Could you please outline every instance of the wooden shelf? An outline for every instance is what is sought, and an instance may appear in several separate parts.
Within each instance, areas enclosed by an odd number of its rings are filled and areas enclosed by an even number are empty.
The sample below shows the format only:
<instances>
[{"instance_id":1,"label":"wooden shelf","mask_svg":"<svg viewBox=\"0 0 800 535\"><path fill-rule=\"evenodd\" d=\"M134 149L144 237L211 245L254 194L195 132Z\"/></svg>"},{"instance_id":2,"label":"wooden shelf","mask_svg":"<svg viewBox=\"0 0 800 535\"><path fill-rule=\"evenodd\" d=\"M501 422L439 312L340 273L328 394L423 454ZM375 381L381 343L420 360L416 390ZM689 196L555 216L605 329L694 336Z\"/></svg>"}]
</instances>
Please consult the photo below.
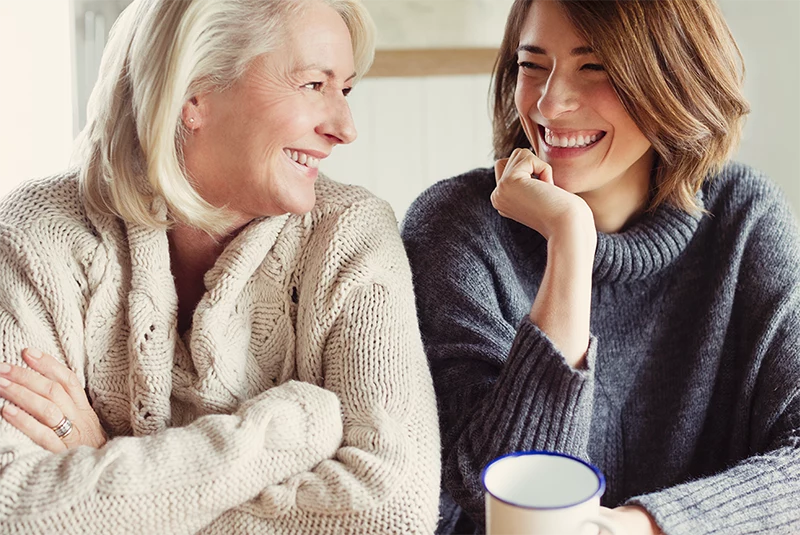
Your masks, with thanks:
<instances>
[{"instance_id":1,"label":"wooden shelf","mask_svg":"<svg viewBox=\"0 0 800 535\"><path fill-rule=\"evenodd\" d=\"M398 50L376 50L375 60L366 77L414 77L479 74L487 74L492 72L498 49L492 48L458 48L454 49L420 49Z\"/></svg>"}]
</instances>

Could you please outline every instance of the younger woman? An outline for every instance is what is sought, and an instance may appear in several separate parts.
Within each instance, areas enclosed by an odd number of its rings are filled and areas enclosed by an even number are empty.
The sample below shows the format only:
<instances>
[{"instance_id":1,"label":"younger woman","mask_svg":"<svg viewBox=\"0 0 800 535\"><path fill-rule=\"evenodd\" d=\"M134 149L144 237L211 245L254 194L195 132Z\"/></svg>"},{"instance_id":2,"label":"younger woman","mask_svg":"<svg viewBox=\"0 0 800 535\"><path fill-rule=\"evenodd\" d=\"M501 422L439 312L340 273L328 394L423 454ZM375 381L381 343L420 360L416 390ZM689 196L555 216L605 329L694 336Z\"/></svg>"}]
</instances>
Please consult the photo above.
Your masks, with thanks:
<instances>
[{"instance_id":1,"label":"younger woman","mask_svg":"<svg viewBox=\"0 0 800 535\"><path fill-rule=\"evenodd\" d=\"M617 2L517 0L512 8L495 71L495 169L479 169L431 187L409 209L403 232L413 271L422 331L438 397L443 444L443 515L439 531L465 533L485 523L480 470L495 457L518 450L557 450L592 461L608 476L603 505L630 534L793 533L800 531L800 266L800 239L795 221L777 189L747 166L725 162L737 143L747 106L741 94L740 55L714 0L622 1Z\"/></svg>"}]
</instances>

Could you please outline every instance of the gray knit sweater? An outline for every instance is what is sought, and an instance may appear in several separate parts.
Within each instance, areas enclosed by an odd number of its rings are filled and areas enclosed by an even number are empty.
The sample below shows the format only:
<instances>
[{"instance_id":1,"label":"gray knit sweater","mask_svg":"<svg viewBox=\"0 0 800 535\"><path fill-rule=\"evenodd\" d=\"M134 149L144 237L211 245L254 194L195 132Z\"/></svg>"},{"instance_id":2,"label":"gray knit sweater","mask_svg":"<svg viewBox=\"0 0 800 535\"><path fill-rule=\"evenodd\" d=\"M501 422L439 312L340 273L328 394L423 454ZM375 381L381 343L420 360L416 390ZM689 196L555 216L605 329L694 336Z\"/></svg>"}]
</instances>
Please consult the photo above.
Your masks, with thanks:
<instances>
[{"instance_id":1,"label":"gray knit sweater","mask_svg":"<svg viewBox=\"0 0 800 535\"><path fill-rule=\"evenodd\" d=\"M547 243L537 232L498 215L489 202L495 181L492 169L480 169L430 187L409 209L402 232L412 265L421 327L438 397L443 443L443 484L441 532L472 530L470 518L483 530L484 504L479 472L491 459L511 451L541 449L567 452L595 463L608 477L603 505L611 507L627 502L644 505L667 535L735 534L756 533L775 535L800 532L800 234L797 223L778 191L767 180L744 165L730 164L698 196L708 213L698 218L664 205L619 234L598 234L592 293L591 338L586 370L572 370L548 338L527 319L545 268ZM465 511L460 520L453 499Z\"/></svg>"}]
</instances>

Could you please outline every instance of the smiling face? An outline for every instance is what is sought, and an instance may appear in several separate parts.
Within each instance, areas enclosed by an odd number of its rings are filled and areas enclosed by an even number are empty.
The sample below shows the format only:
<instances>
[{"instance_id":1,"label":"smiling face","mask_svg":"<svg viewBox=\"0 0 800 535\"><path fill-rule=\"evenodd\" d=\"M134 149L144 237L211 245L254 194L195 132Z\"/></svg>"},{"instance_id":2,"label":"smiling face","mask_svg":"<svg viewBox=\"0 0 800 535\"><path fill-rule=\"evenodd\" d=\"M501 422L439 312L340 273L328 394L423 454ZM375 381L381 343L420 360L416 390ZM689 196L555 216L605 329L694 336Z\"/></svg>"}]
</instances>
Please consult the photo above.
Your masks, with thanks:
<instances>
[{"instance_id":1,"label":"smiling face","mask_svg":"<svg viewBox=\"0 0 800 535\"><path fill-rule=\"evenodd\" d=\"M290 21L281 47L256 59L241 78L230 88L197 96L183 107L183 121L189 130L184 147L184 160L188 173L201 197L215 206L227 206L236 216L236 226L261 216L308 212L315 204L314 185L321 160L328 156L336 145L353 142L357 135L346 99L354 79L354 61L350 33L341 16L331 8L320 3L311 3L298 21Z\"/></svg>"},{"instance_id":2,"label":"smiling face","mask_svg":"<svg viewBox=\"0 0 800 535\"><path fill-rule=\"evenodd\" d=\"M533 3L522 27L517 55L519 70L515 94L515 103L523 128L537 155L552 166L555 184L582 197L594 208L597 203L614 205L632 213L638 209L647 193L654 154L650 144L623 107L598 59L586 42L580 38L558 2L538 0Z\"/></svg>"}]
</instances>

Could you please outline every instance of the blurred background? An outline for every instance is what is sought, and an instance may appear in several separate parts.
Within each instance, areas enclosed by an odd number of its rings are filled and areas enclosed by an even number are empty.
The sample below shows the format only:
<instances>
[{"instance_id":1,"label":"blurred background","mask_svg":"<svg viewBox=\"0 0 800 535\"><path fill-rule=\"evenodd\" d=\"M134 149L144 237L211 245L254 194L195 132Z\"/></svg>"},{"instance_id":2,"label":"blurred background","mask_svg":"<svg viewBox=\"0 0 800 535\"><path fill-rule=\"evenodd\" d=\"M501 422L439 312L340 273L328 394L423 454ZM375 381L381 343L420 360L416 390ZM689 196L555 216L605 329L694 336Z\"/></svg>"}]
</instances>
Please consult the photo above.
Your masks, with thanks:
<instances>
[{"instance_id":1,"label":"blurred background","mask_svg":"<svg viewBox=\"0 0 800 535\"><path fill-rule=\"evenodd\" d=\"M414 198L427 186L475 167L492 165L488 98L494 49L499 45L511 0L364 0L380 29L376 64L349 97L359 136L354 144L337 148L321 169L337 181L363 185L391 203L399 221ZM57 173L68 166L73 140L85 122L85 105L95 79L109 28L129 0L0 0L0 100L6 125L0 129L0 198L24 180ZM737 159L765 171L783 190L800 215L800 0L718 0L744 55L747 72L745 91L752 108Z\"/></svg>"}]
</instances>

